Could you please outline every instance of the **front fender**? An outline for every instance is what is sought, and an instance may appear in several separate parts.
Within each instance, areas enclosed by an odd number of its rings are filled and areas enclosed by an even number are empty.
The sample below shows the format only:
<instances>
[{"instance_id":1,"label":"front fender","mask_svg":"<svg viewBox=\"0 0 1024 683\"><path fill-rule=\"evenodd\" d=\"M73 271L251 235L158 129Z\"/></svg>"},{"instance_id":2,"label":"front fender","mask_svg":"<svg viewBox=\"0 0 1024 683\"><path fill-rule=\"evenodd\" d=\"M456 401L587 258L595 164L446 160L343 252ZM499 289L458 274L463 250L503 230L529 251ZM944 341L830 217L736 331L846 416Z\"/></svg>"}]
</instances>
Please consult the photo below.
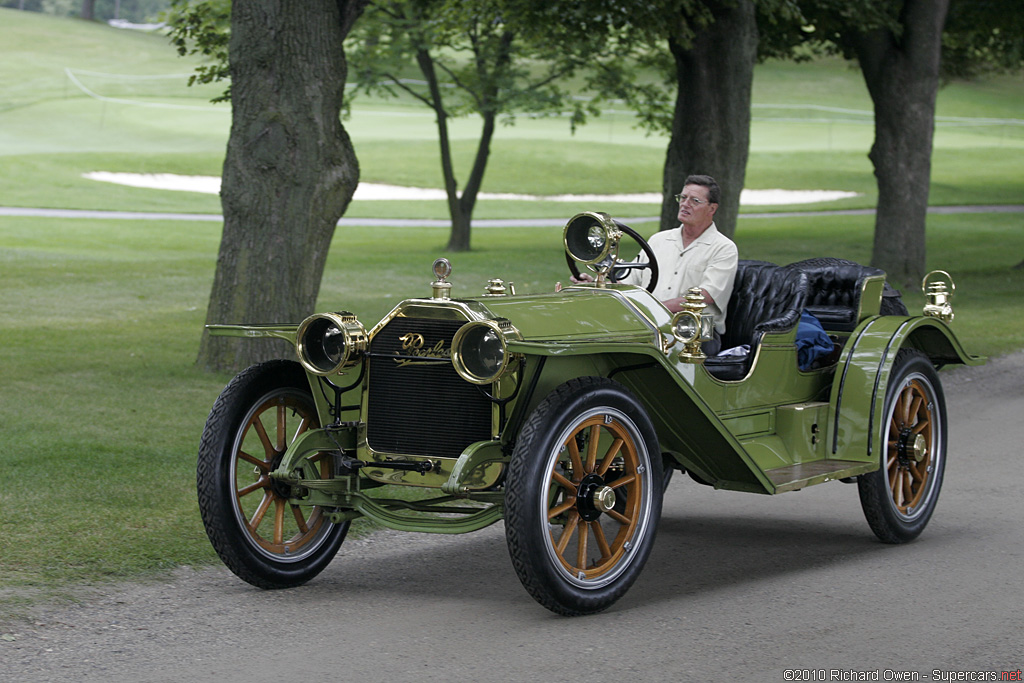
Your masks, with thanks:
<instances>
[{"instance_id":1,"label":"front fender","mask_svg":"<svg viewBox=\"0 0 1024 683\"><path fill-rule=\"evenodd\" d=\"M266 324L244 325L220 324L209 324L204 327L211 336L224 336L256 339L265 338L272 338L281 339L294 344L298 327L294 324Z\"/></svg>"},{"instance_id":2,"label":"front fender","mask_svg":"<svg viewBox=\"0 0 1024 683\"><path fill-rule=\"evenodd\" d=\"M986 357L968 354L947 324L934 317L875 316L866 320L851 334L837 368L830 398L828 441L832 459L873 461L880 438L880 421L892 366L900 348L914 348L924 352L937 367L951 364L980 365L986 362Z\"/></svg>"}]
</instances>

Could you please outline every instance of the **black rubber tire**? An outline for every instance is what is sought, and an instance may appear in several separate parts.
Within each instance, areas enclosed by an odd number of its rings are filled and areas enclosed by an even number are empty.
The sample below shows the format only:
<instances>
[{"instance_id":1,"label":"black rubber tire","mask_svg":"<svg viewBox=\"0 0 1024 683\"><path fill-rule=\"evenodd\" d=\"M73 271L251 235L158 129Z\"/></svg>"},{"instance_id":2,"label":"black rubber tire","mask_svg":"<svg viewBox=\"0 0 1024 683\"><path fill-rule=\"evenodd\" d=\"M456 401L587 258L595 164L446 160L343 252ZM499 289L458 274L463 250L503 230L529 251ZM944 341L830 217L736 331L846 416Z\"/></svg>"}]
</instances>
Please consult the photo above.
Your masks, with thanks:
<instances>
[{"instance_id":1,"label":"black rubber tire","mask_svg":"<svg viewBox=\"0 0 1024 683\"><path fill-rule=\"evenodd\" d=\"M886 282L884 285L882 299L880 303L880 315L887 315L908 316L909 312L901 297L901 292Z\"/></svg>"},{"instance_id":2,"label":"black rubber tire","mask_svg":"<svg viewBox=\"0 0 1024 683\"><path fill-rule=\"evenodd\" d=\"M880 439L880 469L858 478L858 487L863 511L872 530L881 541L892 544L906 543L920 535L931 518L940 493L945 468L947 437L945 400L938 376L928 357L915 349L900 349L894 362L882 416L884 429Z\"/></svg>"},{"instance_id":3,"label":"black rubber tire","mask_svg":"<svg viewBox=\"0 0 1024 683\"><path fill-rule=\"evenodd\" d=\"M505 501L506 539L513 565L525 588L541 605L559 614L571 616L601 612L623 596L639 575L652 549L662 506L663 492L662 459L653 425L639 401L619 383L600 377L584 377L561 384L536 407L521 431L509 464ZM594 491L614 490L614 508L598 510ZM556 539L557 526L563 531ZM617 448L614 439L623 439ZM608 508L606 497L600 504Z\"/></svg>"},{"instance_id":4,"label":"black rubber tire","mask_svg":"<svg viewBox=\"0 0 1024 683\"><path fill-rule=\"evenodd\" d=\"M197 490L200 513L209 539L225 565L244 581L266 590L299 586L316 576L331 562L345 538L350 523L332 524L325 518L323 509L288 505L287 490L266 475L275 468L288 444L305 429L319 427L315 406L305 371L294 361L277 360L254 365L237 375L218 397L206 423L200 445L197 464ZM331 458L318 461L320 477L331 477Z\"/></svg>"}]
</instances>

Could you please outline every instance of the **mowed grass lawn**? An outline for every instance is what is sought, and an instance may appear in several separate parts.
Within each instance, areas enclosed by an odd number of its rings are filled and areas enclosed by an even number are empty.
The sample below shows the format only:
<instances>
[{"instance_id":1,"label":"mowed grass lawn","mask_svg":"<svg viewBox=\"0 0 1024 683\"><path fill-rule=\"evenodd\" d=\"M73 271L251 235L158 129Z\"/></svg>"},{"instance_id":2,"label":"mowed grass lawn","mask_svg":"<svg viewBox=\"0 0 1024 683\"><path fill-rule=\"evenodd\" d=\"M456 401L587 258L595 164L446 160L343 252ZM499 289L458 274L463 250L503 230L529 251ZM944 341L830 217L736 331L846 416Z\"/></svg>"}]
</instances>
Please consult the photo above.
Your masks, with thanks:
<instances>
[{"instance_id":1,"label":"mowed grass lawn","mask_svg":"<svg viewBox=\"0 0 1024 683\"><path fill-rule=\"evenodd\" d=\"M21 602L84 582L145 575L182 565L216 561L200 525L194 490L195 455L206 414L228 377L200 373L193 365L211 286L221 228L218 223L0 217L0 469L0 615L16 611ZM170 79L140 83L95 74L152 75L188 72L161 37L0 9L0 206L218 213L216 196L122 187L84 179L93 170L218 175L230 114ZM858 73L839 61L809 65L771 64L758 68L749 188L854 190L860 197L805 209L871 207L876 193L867 154L872 130L862 115L808 108L821 106L857 112L871 109ZM535 194L647 192L658 189L666 140L637 131L628 115L609 112L571 136L562 120L524 118L499 131L484 190ZM957 281L955 327L971 352L998 355L1024 346L1019 293L1024 283L1024 218L1021 214L932 215L928 232L929 266L949 270ZM1024 92L1021 77L1002 77L979 83L950 85L941 94L932 204L1024 203L1023 127L1013 122L985 123L977 119L1013 120ZM372 324L403 297L428 295L431 261L444 254L445 229L343 227L336 234L318 303L323 310L347 308ZM407 103L357 100L347 125L357 148L365 181L440 187L431 116ZM545 290L567 277L558 228L476 228L472 253L453 254L455 295L479 293L490 276L515 281L521 292ZM741 218L736 238L743 257L785 262L827 254L866 262L870 256L872 220L863 216ZM482 201L476 217L567 218L579 209L600 209L621 217L653 215L657 207L641 204L569 205L546 201ZM445 217L444 202L354 202L347 217ZM454 126L461 169L467 165L477 124L470 118ZM88 96L71 82L65 68L96 94L130 103ZM919 292L904 293L912 310L923 302Z\"/></svg>"}]
</instances>

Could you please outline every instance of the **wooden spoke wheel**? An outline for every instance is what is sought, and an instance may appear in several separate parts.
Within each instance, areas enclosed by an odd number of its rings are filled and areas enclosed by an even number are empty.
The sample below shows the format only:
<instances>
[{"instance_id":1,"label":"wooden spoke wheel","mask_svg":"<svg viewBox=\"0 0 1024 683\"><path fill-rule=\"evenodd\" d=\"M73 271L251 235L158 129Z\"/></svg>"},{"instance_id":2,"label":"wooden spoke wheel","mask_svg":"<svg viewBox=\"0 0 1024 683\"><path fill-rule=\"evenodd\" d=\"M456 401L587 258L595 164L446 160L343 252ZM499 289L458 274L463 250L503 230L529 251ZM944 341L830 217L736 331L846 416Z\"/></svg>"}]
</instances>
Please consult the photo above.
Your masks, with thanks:
<instances>
[{"instance_id":1,"label":"wooden spoke wheel","mask_svg":"<svg viewBox=\"0 0 1024 683\"><path fill-rule=\"evenodd\" d=\"M264 589L300 585L319 573L333 558L344 539L349 524L331 524L320 507L292 505L290 487L268 476L277 468L288 446L306 430L320 426L305 373L296 362L273 361L252 367L237 376L218 398L203 433L197 469L197 485L201 514L210 540L226 565L243 579ZM331 458L316 456L309 461L313 471L304 473L309 478L329 478L333 475Z\"/></svg>"},{"instance_id":2,"label":"wooden spoke wheel","mask_svg":"<svg viewBox=\"0 0 1024 683\"><path fill-rule=\"evenodd\" d=\"M550 534L549 551L565 572L569 580L584 583L598 581L615 569L628 549L642 515L641 509L644 467L639 461L637 443L617 415L599 411L594 415L578 421L562 445L568 455L553 462L546 497L546 511Z\"/></svg>"},{"instance_id":3,"label":"wooden spoke wheel","mask_svg":"<svg viewBox=\"0 0 1024 683\"><path fill-rule=\"evenodd\" d=\"M926 356L914 350L904 349L899 352L893 366L884 412L885 422L879 470L859 478L859 487L862 506L871 528L882 541L889 543L900 543L912 540L922 532L934 510L941 486L945 464L946 434L946 416L944 398L937 374Z\"/></svg>"},{"instance_id":4,"label":"wooden spoke wheel","mask_svg":"<svg viewBox=\"0 0 1024 683\"><path fill-rule=\"evenodd\" d=\"M584 614L603 610L624 594L639 574L652 546L661 509L663 485L662 462L653 428L641 405L622 386L602 378L583 378L561 385L538 406L524 427L510 464L506 496L506 533L512 561L526 589L545 607L562 614Z\"/></svg>"}]
</instances>

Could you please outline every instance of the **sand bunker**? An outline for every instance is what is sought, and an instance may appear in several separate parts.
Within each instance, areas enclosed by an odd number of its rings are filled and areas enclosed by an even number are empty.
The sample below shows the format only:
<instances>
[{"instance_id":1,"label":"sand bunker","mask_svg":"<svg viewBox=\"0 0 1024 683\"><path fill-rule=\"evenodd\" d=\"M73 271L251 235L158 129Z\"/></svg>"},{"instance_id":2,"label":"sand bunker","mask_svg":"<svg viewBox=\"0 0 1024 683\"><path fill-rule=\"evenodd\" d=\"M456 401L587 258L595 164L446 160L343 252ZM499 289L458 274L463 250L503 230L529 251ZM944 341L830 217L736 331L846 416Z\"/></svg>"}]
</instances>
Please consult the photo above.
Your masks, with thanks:
<instances>
[{"instance_id":1,"label":"sand bunker","mask_svg":"<svg viewBox=\"0 0 1024 683\"><path fill-rule=\"evenodd\" d=\"M220 190L220 178L209 176L187 176L171 174L147 174L100 172L90 172L83 176L94 180L144 188L218 194ZM758 190L744 189L741 194L741 204L745 206L758 206L804 204L833 201L858 195L853 192L822 190L792 190L770 189ZM535 195L500 193L480 193L479 200L509 200L567 202L612 202L660 205L662 199L659 192L607 195L585 194L553 195ZM446 195L443 190L368 183L359 183L353 199L363 201L386 200L446 200Z\"/></svg>"}]
</instances>

